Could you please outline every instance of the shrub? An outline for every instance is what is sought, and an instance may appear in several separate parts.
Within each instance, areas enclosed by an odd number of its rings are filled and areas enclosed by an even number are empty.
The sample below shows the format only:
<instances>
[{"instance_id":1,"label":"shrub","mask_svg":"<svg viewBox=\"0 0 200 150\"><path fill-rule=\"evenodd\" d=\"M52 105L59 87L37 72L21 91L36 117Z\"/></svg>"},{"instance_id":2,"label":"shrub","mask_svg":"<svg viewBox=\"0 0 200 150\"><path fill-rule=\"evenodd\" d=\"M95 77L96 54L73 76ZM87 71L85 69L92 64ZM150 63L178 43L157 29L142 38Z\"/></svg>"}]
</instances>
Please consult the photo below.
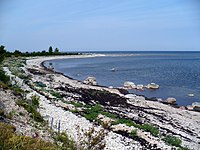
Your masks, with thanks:
<instances>
[{"instance_id":1,"label":"shrub","mask_svg":"<svg viewBox=\"0 0 200 150\"><path fill-rule=\"evenodd\" d=\"M78 128L77 126L78 134L79 142L78 142L76 147L77 149L86 150L100 150L104 149L105 145L105 141L104 139L107 133L106 133L104 129L101 129L97 131L94 127L89 128L89 130L88 131L80 130L79 126Z\"/></svg>"},{"instance_id":2,"label":"shrub","mask_svg":"<svg viewBox=\"0 0 200 150\"><path fill-rule=\"evenodd\" d=\"M61 145L62 149L71 150L75 150L75 148L74 141L70 139L66 133L62 132L63 133L57 134L58 135L54 136L54 139L58 145L58 141L59 142L63 143Z\"/></svg>"},{"instance_id":3,"label":"shrub","mask_svg":"<svg viewBox=\"0 0 200 150\"><path fill-rule=\"evenodd\" d=\"M4 71L0 69L0 81L4 83L8 83L9 79L9 77L7 75L6 76Z\"/></svg>"},{"instance_id":4,"label":"shrub","mask_svg":"<svg viewBox=\"0 0 200 150\"><path fill-rule=\"evenodd\" d=\"M182 141L178 138L173 136L168 135L164 137L163 140L164 141L168 144L173 146L180 147L181 147L181 145Z\"/></svg>"},{"instance_id":5,"label":"shrub","mask_svg":"<svg viewBox=\"0 0 200 150\"><path fill-rule=\"evenodd\" d=\"M31 97L32 103L33 106L37 108L39 107L39 96L35 95Z\"/></svg>"}]
</instances>

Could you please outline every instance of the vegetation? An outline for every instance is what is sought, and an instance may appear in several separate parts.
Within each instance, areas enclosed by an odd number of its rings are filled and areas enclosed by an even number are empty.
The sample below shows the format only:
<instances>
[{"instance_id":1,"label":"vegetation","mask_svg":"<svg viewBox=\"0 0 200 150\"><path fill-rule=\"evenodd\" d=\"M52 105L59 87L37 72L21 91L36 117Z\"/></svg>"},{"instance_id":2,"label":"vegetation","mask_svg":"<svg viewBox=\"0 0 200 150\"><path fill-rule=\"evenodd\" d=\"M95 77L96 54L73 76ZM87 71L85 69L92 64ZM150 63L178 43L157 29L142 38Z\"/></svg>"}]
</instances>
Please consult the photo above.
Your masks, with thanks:
<instances>
[{"instance_id":1,"label":"vegetation","mask_svg":"<svg viewBox=\"0 0 200 150\"><path fill-rule=\"evenodd\" d=\"M182 141L178 138L173 136L168 135L164 137L163 140L164 141L168 144L173 146L180 147L181 147L181 145Z\"/></svg>"},{"instance_id":2,"label":"vegetation","mask_svg":"<svg viewBox=\"0 0 200 150\"><path fill-rule=\"evenodd\" d=\"M130 135L132 138L137 137L137 129L135 129L131 131Z\"/></svg>"},{"instance_id":3,"label":"vegetation","mask_svg":"<svg viewBox=\"0 0 200 150\"><path fill-rule=\"evenodd\" d=\"M101 112L103 111L103 107L102 109L101 105L98 104L89 108L86 108L84 111L85 114L84 117L89 120L92 121L97 119L97 117L100 113Z\"/></svg>"},{"instance_id":4,"label":"vegetation","mask_svg":"<svg viewBox=\"0 0 200 150\"><path fill-rule=\"evenodd\" d=\"M61 94L55 91L51 90L50 92L52 96L56 97L57 98L62 98L62 96L60 95Z\"/></svg>"},{"instance_id":5,"label":"vegetation","mask_svg":"<svg viewBox=\"0 0 200 150\"><path fill-rule=\"evenodd\" d=\"M46 87L46 85L44 83L40 82L35 82L34 84L39 87L42 88Z\"/></svg>"},{"instance_id":6,"label":"vegetation","mask_svg":"<svg viewBox=\"0 0 200 150\"><path fill-rule=\"evenodd\" d=\"M25 136L21 136L17 135L14 133L16 129L13 125L5 124L7 123L1 123L0 121L0 149L5 150L10 150L8 149L17 150L26 150L30 149L31 150L35 149L39 149L57 150L58 148L58 146L49 142L47 142L37 138L33 138Z\"/></svg>"},{"instance_id":7,"label":"vegetation","mask_svg":"<svg viewBox=\"0 0 200 150\"><path fill-rule=\"evenodd\" d=\"M61 149L64 150L75 150L75 146L74 141L70 139L66 133L62 132L63 133L56 134L54 137L54 139L57 145L61 145Z\"/></svg>"},{"instance_id":8,"label":"vegetation","mask_svg":"<svg viewBox=\"0 0 200 150\"><path fill-rule=\"evenodd\" d=\"M126 124L128 126L135 126L136 128L137 124L132 121L133 120L122 118L118 118L115 122L111 123L114 125L122 123L120 124Z\"/></svg>"},{"instance_id":9,"label":"vegetation","mask_svg":"<svg viewBox=\"0 0 200 150\"><path fill-rule=\"evenodd\" d=\"M16 103L20 106L24 107L24 109L26 109L30 114L31 112L31 117L37 122L44 122L43 118L39 112L38 113L37 109L39 105L39 98L37 96L33 96L32 99L32 104L30 104L26 101L24 100L18 100Z\"/></svg>"},{"instance_id":10,"label":"vegetation","mask_svg":"<svg viewBox=\"0 0 200 150\"><path fill-rule=\"evenodd\" d=\"M153 125L147 124L143 124L137 127L140 127L138 128L145 130L143 131L149 132L154 136L158 136L159 132L159 130L155 127Z\"/></svg>"}]
</instances>

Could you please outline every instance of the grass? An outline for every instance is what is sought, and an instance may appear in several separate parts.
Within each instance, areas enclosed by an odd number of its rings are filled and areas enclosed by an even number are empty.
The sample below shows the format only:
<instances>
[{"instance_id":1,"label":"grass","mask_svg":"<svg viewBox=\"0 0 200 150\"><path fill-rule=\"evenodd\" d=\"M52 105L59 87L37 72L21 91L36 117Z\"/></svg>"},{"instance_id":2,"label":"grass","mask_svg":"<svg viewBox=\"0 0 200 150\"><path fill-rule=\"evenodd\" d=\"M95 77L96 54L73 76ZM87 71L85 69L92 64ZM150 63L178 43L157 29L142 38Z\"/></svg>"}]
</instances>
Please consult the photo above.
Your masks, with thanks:
<instances>
[{"instance_id":1,"label":"grass","mask_svg":"<svg viewBox=\"0 0 200 150\"><path fill-rule=\"evenodd\" d=\"M84 112L85 113L84 116L85 118L91 121L96 120L98 115L101 114L99 113L103 111L103 107L102 109L101 105L97 104L98 105L92 106L90 107L85 109Z\"/></svg>"},{"instance_id":2,"label":"grass","mask_svg":"<svg viewBox=\"0 0 200 150\"><path fill-rule=\"evenodd\" d=\"M57 98L62 98L62 95L61 97L60 93L54 91L50 91L51 95Z\"/></svg>"},{"instance_id":3,"label":"grass","mask_svg":"<svg viewBox=\"0 0 200 150\"><path fill-rule=\"evenodd\" d=\"M115 122L111 123L114 125L121 124L126 124L128 126L133 126L137 127L137 124L131 120L130 119L121 118L117 119Z\"/></svg>"},{"instance_id":4,"label":"grass","mask_svg":"<svg viewBox=\"0 0 200 150\"><path fill-rule=\"evenodd\" d=\"M143 124L137 127L140 127L138 128L145 130L143 131L149 132L154 136L158 136L159 132L159 130L155 127L153 125L147 124Z\"/></svg>"},{"instance_id":5,"label":"grass","mask_svg":"<svg viewBox=\"0 0 200 150\"><path fill-rule=\"evenodd\" d=\"M76 107L83 107L83 104L81 103L70 101L69 103L75 106Z\"/></svg>"},{"instance_id":6,"label":"grass","mask_svg":"<svg viewBox=\"0 0 200 150\"><path fill-rule=\"evenodd\" d=\"M75 150L75 146L74 141L70 139L68 135L66 133L62 132L63 133L57 134L54 136L54 139L57 145L59 145L58 142L61 142L62 143L61 146L63 150Z\"/></svg>"},{"instance_id":7,"label":"grass","mask_svg":"<svg viewBox=\"0 0 200 150\"><path fill-rule=\"evenodd\" d=\"M130 119L120 118L118 119L114 122L112 122L112 125L123 124L125 124L130 127L133 126L137 128L141 129L147 132L149 132L154 136L158 136L159 132L158 128L154 127L153 125L147 124L143 124L141 125L137 124L131 120Z\"/></svg>"},{"instance_id":8,"label":"grass","mask_svg":"<svg viewBox=\"0 0 200 150\"><path fill-rule=\"evenodd\" d=\"M173 136L168 135L164 137L163 140L164 142L165 140L165 144L166 142L169 146L170 145L178 147L182 147L181 146L182 141L178 138Z\"/></svg>"},{"instance_id":9,"label":"grass","mask_svg":"<svg viewBox=\"0 0 200 150\"><path fill-rule=\"evenodd\" d=\"M107 112L102 111L101 114L113 119L116 119L117 117L117 115Z\"/></svg>"},{"instance_id":10,"label":"grass","mask_svg":"<svg viewBox=\"0 0 200 150\"><path fill-rule=\"evenodd\" d=\"M137 129L135 129L131 131L130 135L132 138L137 137Z\"/></svg>"},{"instance_id":11,"label":"grass","mask_svg":"<svg viewBox=\"0 0 200 150\"><path fill-rule=\"evenodd\" d=\"M27 110L27 112L31 113L31 117L37 122L44 122L43 118L39 112L38 113L37 108L34 104L33 102L33 105L28 104L25 100L18 100L16 103L20 106L25 107L23 108Z\"/></svg>"},{"instance_id":12,"label":"grass","mask_svg":"<svg viewBox=\"0 0 200 150\"><path fill-rule=\"evenodd\" d=\"M45 84L41 82L35 82L34 84L38 87L42 88L46 87L46 84Z\"/></svg>"},{"instance_id":13,"label":"grass","mask_svg":"<svg viewBox=\"0 0 200 150\"><path fill-rule=\"evenodd\" d=\"M17 135L14 133L16 129L14 126L9 124L3 123L0 122L0 149L5 150L11 150L9 149L16 150L31 150L35 149L46 150L58 150L59 147L56 145L49 142L44 141L38 138L33 138L25 136L21 136Z\"/></svg>"}]
</instances>

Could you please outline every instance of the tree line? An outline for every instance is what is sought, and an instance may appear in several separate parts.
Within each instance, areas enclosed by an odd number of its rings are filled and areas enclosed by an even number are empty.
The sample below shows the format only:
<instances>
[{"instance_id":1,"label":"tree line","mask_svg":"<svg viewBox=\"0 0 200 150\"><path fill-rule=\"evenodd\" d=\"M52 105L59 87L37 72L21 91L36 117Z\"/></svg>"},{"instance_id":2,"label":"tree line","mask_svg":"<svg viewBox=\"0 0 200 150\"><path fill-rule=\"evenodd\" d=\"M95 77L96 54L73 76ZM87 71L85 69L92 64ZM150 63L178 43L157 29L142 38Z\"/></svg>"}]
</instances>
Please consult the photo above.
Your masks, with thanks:
<instances>
[{"instance_id":1,"label":"tree line","mask_svg":"<svg viewBox=\"0 0 200 150\"><path fill-rule=\"evenodd\" d=\"M58 48L54 48L56 49L54 51L51 45L47 51L46 50L40 51L26 52L22 52L19 50L15 50L14 52L10 52L5 49L5 46L1 45L0 48L0 62L2 61L4 57L9 57L13 56L18 57L22 56L25 57L40 56L48 56L63 55L79 55L82 53L66 52L60 52Z\"/></svg>"}]
</instances>

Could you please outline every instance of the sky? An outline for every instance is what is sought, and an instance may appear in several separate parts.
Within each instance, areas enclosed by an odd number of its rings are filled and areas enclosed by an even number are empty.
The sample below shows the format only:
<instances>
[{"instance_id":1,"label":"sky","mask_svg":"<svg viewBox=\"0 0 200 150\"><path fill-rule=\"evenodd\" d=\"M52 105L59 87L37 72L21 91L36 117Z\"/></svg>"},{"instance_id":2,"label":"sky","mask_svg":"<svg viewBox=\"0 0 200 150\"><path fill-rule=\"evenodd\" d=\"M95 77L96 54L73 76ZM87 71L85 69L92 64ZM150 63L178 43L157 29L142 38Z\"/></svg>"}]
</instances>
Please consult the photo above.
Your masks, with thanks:
<instances>
[{"instance_id":1,"label":"sky","mask_svg":"<svg viewBox=\"0 0 200 150\"><path fill-rule=\"evenodd\" d=\"M5 45L7 50L12 51L18 49L22 51L33 51L48 50L48 46L58 47L62 51L95 51L99 50L104 51L116 50L149 51L200 51L200 0L0 0L0 45Z\"/></svg>"}]
</instances>

